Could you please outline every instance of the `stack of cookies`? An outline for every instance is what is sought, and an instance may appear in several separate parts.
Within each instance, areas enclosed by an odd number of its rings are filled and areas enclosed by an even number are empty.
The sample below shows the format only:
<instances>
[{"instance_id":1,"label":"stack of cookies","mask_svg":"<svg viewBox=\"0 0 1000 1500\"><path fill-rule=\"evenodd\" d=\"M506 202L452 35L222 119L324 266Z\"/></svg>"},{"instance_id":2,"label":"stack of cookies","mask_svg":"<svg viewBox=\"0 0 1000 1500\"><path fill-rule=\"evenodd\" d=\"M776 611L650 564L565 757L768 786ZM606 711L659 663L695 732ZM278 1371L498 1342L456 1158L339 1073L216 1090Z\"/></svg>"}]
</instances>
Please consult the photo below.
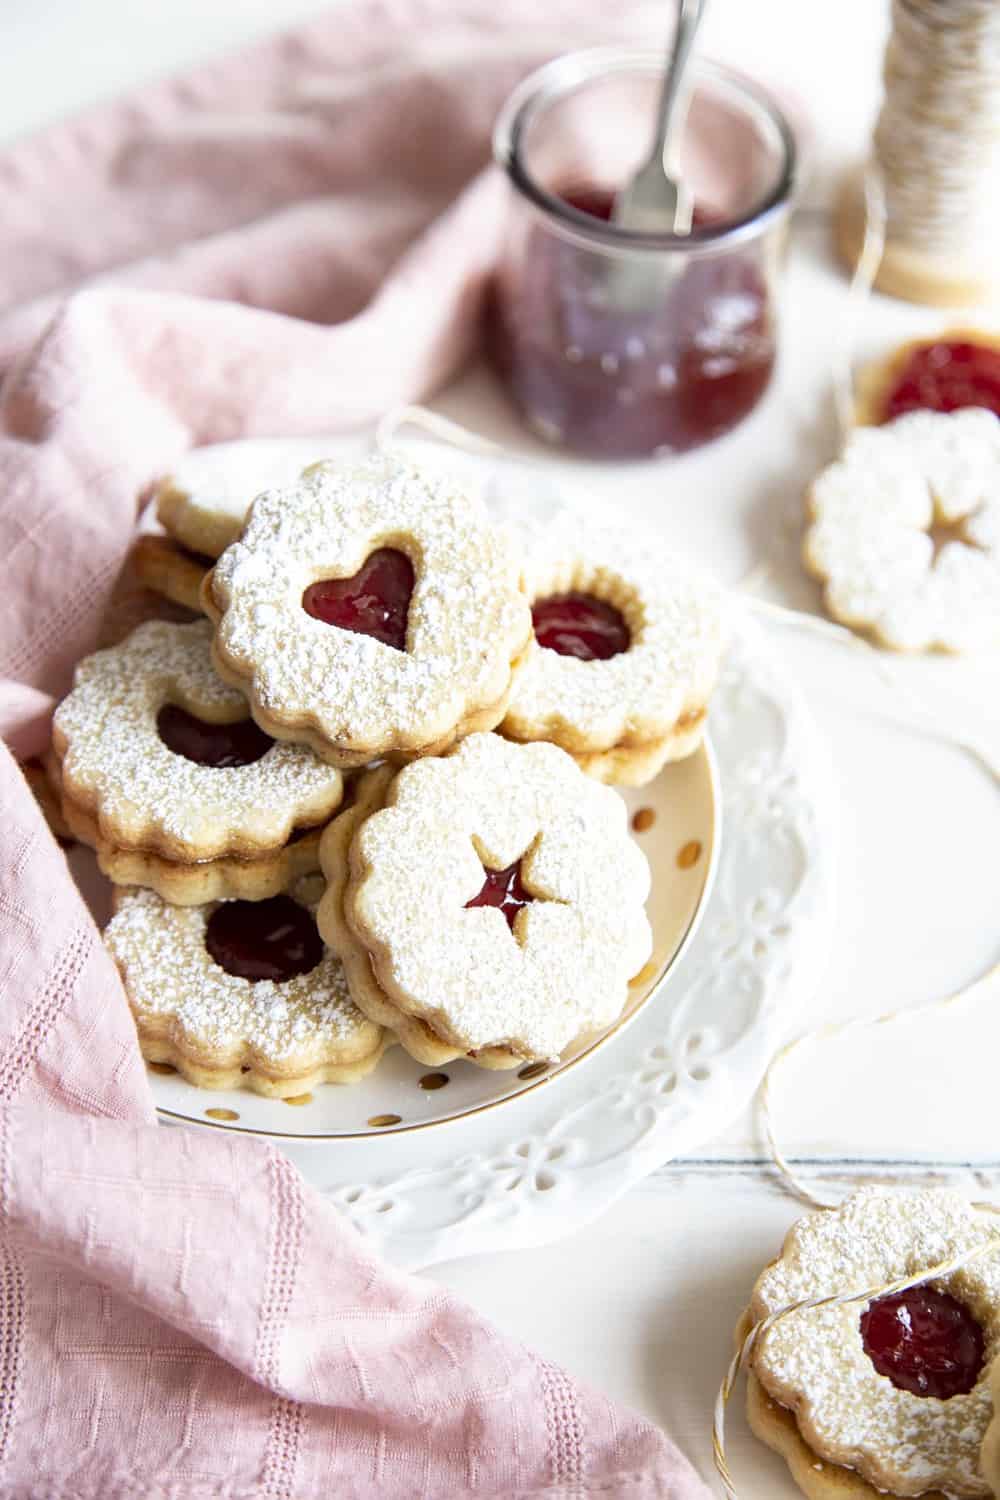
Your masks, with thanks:
<instances>
[{"instance_id":1,"label":"stack of cookies","mask_svg":"<svg viewBox=\"0 0 1000 1500\"><path fill-rule=\"evenodd\" d=\"M453 480L383 454L348 468L321 461L246 503L231 494L213 510L184 486L167 485L159 508L174 529L163 556L196 541L200 619L188 624L150 620L120 644L86 659L54 720L53 765L65 819L118 889L107 941L121 971L145 1055L204 1087L246 1086L277 1098L304 1093L321 1081L353 1081L375 1066L389 1040L430 1066L459 1057L493 1069L549 1058L615 1022L652 947L646 915L649 866L629 834L624 802L605 782L639 784L698 744L720 653L719 600L712 589L647 543L555 527L527 561Z\"/></svg>"}]
</instances>

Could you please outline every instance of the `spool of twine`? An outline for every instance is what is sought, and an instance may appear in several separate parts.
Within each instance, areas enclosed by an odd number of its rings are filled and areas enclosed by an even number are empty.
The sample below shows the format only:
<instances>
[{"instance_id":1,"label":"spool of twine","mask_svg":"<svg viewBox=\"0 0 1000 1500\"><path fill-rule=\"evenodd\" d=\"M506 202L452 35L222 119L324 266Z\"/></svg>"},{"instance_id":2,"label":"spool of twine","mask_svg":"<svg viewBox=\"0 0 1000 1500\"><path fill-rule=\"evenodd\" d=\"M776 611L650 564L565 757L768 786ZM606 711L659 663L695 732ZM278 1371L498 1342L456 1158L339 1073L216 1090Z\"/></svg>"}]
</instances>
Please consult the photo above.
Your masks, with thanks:
<instances>
[{"instance_id":1,"label":"spool of twine","mask_svg":"<svg viewBox=\"0 0 1000 1500\"><path fill-rule=\"evenodd\" d=\"M873 139L871 170L879 180L884 214L885 248L875 283L880 289L908 300L944 306L983 301L1000 294L1000 4L995 0L893 0L891 34L884 61L885 96ZM845 184L836 219L838 249L851 268L857 264L872 203L866 205L860 174Z\"/></svg>"}]
</instances>

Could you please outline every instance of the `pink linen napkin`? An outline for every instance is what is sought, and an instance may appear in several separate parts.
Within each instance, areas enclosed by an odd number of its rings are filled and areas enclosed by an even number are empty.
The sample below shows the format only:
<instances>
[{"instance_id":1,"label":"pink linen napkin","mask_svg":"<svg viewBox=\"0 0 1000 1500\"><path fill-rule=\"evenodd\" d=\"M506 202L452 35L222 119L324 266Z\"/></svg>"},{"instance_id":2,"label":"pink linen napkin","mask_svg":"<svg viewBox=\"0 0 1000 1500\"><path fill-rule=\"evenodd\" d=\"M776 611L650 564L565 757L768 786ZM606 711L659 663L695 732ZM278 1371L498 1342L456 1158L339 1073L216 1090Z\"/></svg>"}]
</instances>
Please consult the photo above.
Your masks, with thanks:
<instances>
[{"instance_id":1,"label":"pink linen napkin","mask_svg":"<svg viewBox=\"0 0 1000 1500\"><path fill-rule=\"evenodd\" d=\"M482 174L492 114L514 80L546 54L605 35L599 0L551 0L541 27L533 5L367 0L229 59L82 117L0 153L0 553L7 567L0 599L0 730L21 756L44 747L53 697L65 691L74 662L91 648L144 492L189 444L239 436L316 431L362 421L444 379L474 344L477 300L495 252L502 208L497 181ZM609 1496L704 1500L708 1492L666 1437L503 1336L445 1292L383 1265L275 1148L251 1140L157 1127L128 1009L114 968L10 752L0 749L0 1496L31 1500L308 1500L312 1497Z\"/></svg>"}]
</instances>

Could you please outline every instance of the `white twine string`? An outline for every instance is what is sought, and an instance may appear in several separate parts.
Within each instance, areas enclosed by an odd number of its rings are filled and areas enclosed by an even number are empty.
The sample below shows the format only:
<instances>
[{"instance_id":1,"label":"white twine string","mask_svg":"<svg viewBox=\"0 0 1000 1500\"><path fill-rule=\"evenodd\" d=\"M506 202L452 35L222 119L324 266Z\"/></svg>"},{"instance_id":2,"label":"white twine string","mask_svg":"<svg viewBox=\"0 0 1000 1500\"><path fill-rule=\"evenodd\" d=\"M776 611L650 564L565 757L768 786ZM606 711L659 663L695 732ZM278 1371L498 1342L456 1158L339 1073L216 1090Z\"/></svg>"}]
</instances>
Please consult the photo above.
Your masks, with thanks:
<instances>
[{"instance_id":1,"label":"white twine string","mask_svg":"<svg viewBox=\"0 0 1000 1500\"><path fill-rule=\"evenodd\" d=\"M469 453L510 458L517 456L500 444L473 431L452 420L419 405L403 405L391 409L380 420L374 433L374 445L378 451L385 452L395 447L400 429L407 426L420 428L452 446Z\"/></svg>"},{"instance_id":2,"label":"white twine string","mask_svg":"<svg viewBox=\"0 0 1000 1500\"><path fill-rule=\"evenodd\" d=\"M737 593L735 597L745 604L755 613L780 625L788 626L861 652L880 678L893 692L899 701L914 718L915 723L906 727L937 738L970 756L996 783L1000 784L1000 760L976 740L942 730L933 716L905 685L881 652L869 640L846 627L816 616L793 610L760 598ZM759 578L763 570L757 569L754 574Z\"/></svg>"},{"instance_id":3,"label":"white twine string","mask_svg":"<svg viewBox=\"0 0 1000 1500\"><path fill-rule=\"evenodd\" d=\"M883 181L877 166L872 162L866 169L863 182L865 224L862 244L849 287L844 323L844 334L839 353L834 359L833 394L842 448L856 425L853 361L862 314L867 305L884 255L887 224L886 202Z\"/></svg>"},{"instance_id":4,"label":"white twine string","mask_svg":"<svg viewBox=\"0 0 1000 1500\"><path fill-rule=\"evenodd\" d=\"M771 1060L761 1084L758 1096L759 1117L774 1164L785 1186L798 1197L810 1205L820 1209L833 1209L838 1204L818 1195L796 1175L779 1143L774 1122L775 1111L773 1102L776 1077L793 1056L817 1042L841 1037L859 1031L902 1022L911 1022L946 1010L976 998L1000 976L1000 960L969 984L950 994L918 1005L829 1025L805 1033L782 1047Z\"/></svg>"}]
</instances>

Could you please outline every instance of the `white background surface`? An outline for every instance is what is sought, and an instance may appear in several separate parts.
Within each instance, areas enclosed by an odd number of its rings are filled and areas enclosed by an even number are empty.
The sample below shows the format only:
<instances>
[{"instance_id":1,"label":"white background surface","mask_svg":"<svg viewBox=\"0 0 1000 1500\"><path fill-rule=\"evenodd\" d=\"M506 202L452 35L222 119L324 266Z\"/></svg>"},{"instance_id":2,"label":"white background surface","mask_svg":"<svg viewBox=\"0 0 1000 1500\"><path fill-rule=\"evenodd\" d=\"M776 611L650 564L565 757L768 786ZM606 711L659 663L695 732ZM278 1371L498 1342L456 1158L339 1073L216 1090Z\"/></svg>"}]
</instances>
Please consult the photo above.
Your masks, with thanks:
<instances>
[{"instance_id":1,"label":"white background surface","mask_svg":"<svg viewBox=\"0 0 1000 1500\"><path fill-rule=\"evenodd\" d=\"M829 372L845 316L845 284L828 251L827 212L835 174L863 151L876 107L888 4L882 1L714 0L705 28L705 48L769 79L806 104L814 132L813 168L797 218L787 282L782 366L770 397L743 429L705 452L665 464L614 469L565 466L622 517L643 516L731 583L766 556L776 571L772 597L813 609L816 593L801 575L794 553L802 483L833 451ZM602 1222L547 1249L483 1256L432 1272L510 1331L667 1427L709 1477L711 1403L728 1354L731 1331L754 1278L799 1210L769 1182L752 1119L748 1115L694 1160L663 1170L633 1191ZM830 751L840 792L840 885L836 948L818 995L801 995L801 1027L923 1001L962 985L996 958L1000 924L1000 799L982 773L953 749L899 726L905 715L858 653L781 632L780 646L804 687ZM1000 1186L1000 1154L995 1111L1000 985L962 1014L869 1034L808 1059L782 1096L785 1143L830 1180L913 1177L974 1183L980 1196ZM59 0L7 1L0 16L0 139L11 138L85 104L318 10L302 0ZM902 661L892 665L943 730L977 734L1000 758L1000 662ZM475 371L437 403L461 419L523 447L530 446L484 374ZM744 1496L780 1500L796 1494L781 1465L750 1439L737 1412L732 1423L733 1468ZM866 312L858 342L860 354L944 325L941 315L876 298Z\"/></svg>"}]
</instances>

